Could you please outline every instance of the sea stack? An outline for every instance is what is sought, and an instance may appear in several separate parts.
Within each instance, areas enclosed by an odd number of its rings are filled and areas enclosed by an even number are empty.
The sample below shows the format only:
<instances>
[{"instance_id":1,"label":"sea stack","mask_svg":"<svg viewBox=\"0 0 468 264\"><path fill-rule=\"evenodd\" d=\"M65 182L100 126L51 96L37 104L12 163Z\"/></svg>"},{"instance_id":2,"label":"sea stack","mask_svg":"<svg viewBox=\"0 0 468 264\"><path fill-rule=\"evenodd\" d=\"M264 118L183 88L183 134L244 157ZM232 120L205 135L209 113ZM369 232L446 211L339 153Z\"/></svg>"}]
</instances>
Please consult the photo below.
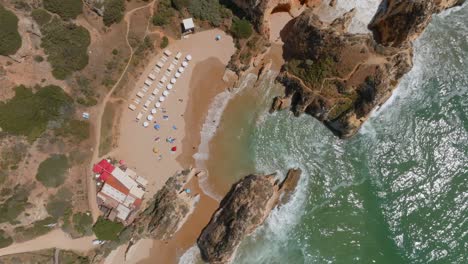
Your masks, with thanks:
<instances>
[{"instance_id":1,"label":"sea stack","mask_svg":"<svg viewBox=\"0 0 468 264\"><path fill-rule=\"evenodd\" d=\"M280 203L285 203L295 189L301 174L301 169L291 169L288 173L286 177L281 183L275 174L267 175L249 175L233 185L231 189L221 202L219 207L213 215L209 223L203 230L198 239L197 243L204 261L214 264L228 263L232 258L236 250L244 238L251 233L265 221L272 209Z\"/></svg>"}]
</instances>

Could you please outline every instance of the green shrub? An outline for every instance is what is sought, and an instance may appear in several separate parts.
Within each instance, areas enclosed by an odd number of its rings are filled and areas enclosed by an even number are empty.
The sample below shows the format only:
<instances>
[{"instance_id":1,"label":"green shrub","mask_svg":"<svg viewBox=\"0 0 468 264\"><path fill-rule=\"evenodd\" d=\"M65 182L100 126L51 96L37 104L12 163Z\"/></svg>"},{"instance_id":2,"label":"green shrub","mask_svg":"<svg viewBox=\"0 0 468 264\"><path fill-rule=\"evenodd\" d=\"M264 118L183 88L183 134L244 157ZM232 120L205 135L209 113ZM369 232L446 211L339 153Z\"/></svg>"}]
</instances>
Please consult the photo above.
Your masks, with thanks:
<instances>
[{"instance_id":1,"label":"green shrub","mask_svg":"<svg viewBox=\"0 0 468 264\"><path fill-rule=\"evenodd\" d=\"M54 13L58 14L61 18L66 20L71 19L75 19L78 15L82 13L82 11L83 5L81 0L43 0L43 2L44 8L53 13Z\"/></svg>"},{"instance_id":2,"label":"green shrub","mask_svg":"<svg viewBox=\"0 0 468 264\"><path fill-rule=\"evenodd\" d=\"M125 4L124 0L106 0L104 4L104 8L103 21L106 26L110 26L114 23L119 23L122 19L124 15L125 8Z\"/></svg>"},{"instance_id":3,"label":"green shrub","mask_svg":"<svg viewBox=\"0 0 468 264\"><path fill-rule=\"evenodd\" d=\"M231 27L231 31L232 33L236 38L245 39L249 38L252 35L253 31L251 23L248 20L244 19L234 19Z\"/></svg>"},{"instance_id":4,"label":"green shrub","mask_svg":"<svg viewBox=\"0 0 468 264\"><path fill-rule=\"evenodd\" d=\"M9 198L0 204L0 223L9 222L13 222L25 209L29 205L28 201L29 191L25 188L21 186L14 187L13 194Z\"/></svg>"},{"instance_id":5,"label":"green shrub","mask_svg":"<svg viewBox=\"0 0 468 264\"><path fill-rule=\"evenodd\" d=\"M230 13L226 11L226 8L219 3L219 0L192 0L188 8L189 11L195 18L208 21L214 26L219 26L224 18Z\"/></svg>"},{"instance_id":6,"label":"green shrub","mask_svg":"<svg viewBox=\"0 0 468 264\"><path fill-rule=\"evenodd\" d=\"M37 8L39 9L34 9L31 13L32 16L35 21L37 22L39 26L41 26L48 23L51 19L51 15L45 10L41 8Z\"/></svg>"},{"instance_id":7,"label":"green shrub","mask_svg":"<svg viewBox=\"0 0 468 264\"><path fill-rule=\"evenodd\" d=\"M41 27L42 34L43 33L41 45L48 56L47 58L53 68L52 72L55 78L62 80L64 79L74 71L82 70L88 63L88 56L87 49L90 43L90 34L84 27L78 26L72 23L67 23L55 20Z\"/></svg>"},{"instance_id":8,"label":"green shrub","mask_svg":"<svg viewBox=\"0 0 468 264\"><path fill-rule=\"evenodd\" d=\"M56 219L52 217L47 217L47 218L40 220L37 221L32 224L32 226L26 228L22 227L18 227L14 230L16 234L22 236L24 240L29 240L34 238L45 234L52 230L52 227L48 226L49 225L56 223Z\"/></svg>"},{"instance_id":9,"label":"green shrub","mask_svg":"<svg viewBox=\"0 0 468 264\"><path fill-rule=\"evenodd\" d=\"M7 10L0 4L0 55L11 55L15 54L20 47L21 47L22 41L21 37L18 31L18 19L14 13Z\"/></svg>"},{"instance_id":10,"label":"green shrub","mask_svg":"<svg viewBox=\"0 0 468 264\"><path fill-rule=\"evenodd\" d=\"M0 248L2 248L7 247L13 243L13 239L12 238L8 236L4 230L0 229Z\"/></svg>"},{"instance_id":11,"label":"green shrub","mask_svg":"<svg viewBox=\"0 0 468 264\"><path fill-rule=\"evenodd\" d=\"M165 35L162 39L162 41L160 45L160 48L164 49L165 48L169 45L169 40Z\"/></svg>"},{"instance_id":12,"label":"green shrub","mask_svg":"<svg viewBox=\"0 0 468 264\"><path fill-rule=\"evenodd\" d=\"M174 10L172 7L171 0L161 0L159 3L157 11L153 17L152 23L157 26L162 26L166 25L170 22L170 18L174 15Z\"/></svg>"},{"instance_id":13,"label":"green shrub","mask_svg":"<svg viewBox=\"0 0 468 264\"><path fill-rule=\"evenodd\" d=\"M68 188L64 187L63 187L58 190L56 194L50 197L46 206L46 209L49 215L53 217L53 218L57 220L59 219L70 212L71 214L71 209L72 203L71 205L72 194Z\"/></svg>"},{"instance_id":14,"label":"green shrub","mask_svg":"<svg viewBox=\"0 0 468 264\"><path fill-rule=\"evenodd\" d=\"M113 49L112 52L113 55L118 55L119 51L117 49Z\"/></svg>"},{"instance_id":15,"label":"green shrub","mask_svg":"<svg viewBox=\"0 0 468 264\"><path fill-rule=\"evenodd\" d=\"M328 57L323 59L313 60L305 60L293 59L287 62L286 69L291 73L302 79L303 81L311 86L320 85L324 78L328 77L334 73L335 63L332 58Z\"/></svg>"},{"instance_id":16,"label":"green shrub","mask_svg":"<svg viewBox=\"0 0 468 264\"><path fill-rule=\"evenodd\" d=\"M84 213L80 212L73 215L73 225L75 230L82 235L86 235L89 234L92 230L93 219L92 219L91 215Z\"/></svg>"},{"instance_id":17,"label":"green shrub","mask_svg":"<svg viewBox=\"0 0 468 264\"><path fill-rule=\"evenodd\" d=\"M39 55L35 55L37 56L34 56L34 60L39 63L43 61L45 59L41 56Z\"/></svg>"},{"instance_id":18,"label":"green shrub","mask_svg":"<svg viewBox=\"0 0 468 264\"><path fill-rule=\"evenodd\" d=\"M106 240L114 241L118 240L118 236L121 231L122 231L124 227L122 223L116 222L111 221L100 217L97 221L93 227L93 231L98 239L108 241Z\"/></svg>"},{"instance_id":19,"label":"green shrub","mask_svg":"<svg viewBox=\"0 0 468 264\"><path fill-rule=\"evenodd\" d=\"M64 183L68 168L69 168L68 158L64 155L60 155L54 154L56 155L52 155L40 164L37 172L36 179L41 182L44 186L49 187L57 187Z\"/></svg>"},{"instance_id":20,"label":"green shrub","mask_svg":"<svg viewBox=\"0 0 468 264\"><path fill-rule=\"evenodd\" d=\"M184 10L186 8L190 5L190 0L172 0L171 3L172 1L172 6L176 9L180 11Z\"/></svg>"},{"instance_id":21,"label":"green shrub","mask_svg":"<svg viewBox=\"0 0 468 264\"><path fill-rule=\"evenodd\" d=\"M0 126L3 131L17 135L22 135L27 136L30 141L34 141L38 137L45 131L49 122L54 120L58 120L64 118L64 114L66 109L71 107L72 100L60 87L52 85L40 89L34 94L31 89L21 86L15 87L15 96L6 102L0 102Z\"/></svg>"},{"instance_id":22,"label":"green shrub","mask_svg":"<svg viewBox=\"0 0 468 264\"><path fill-rule=\"evenodd\" d=\"M58 136L66 137L72 140L73 142L78 143L89 138L90 132L90 126L89 122L81 120L77 120L73 119L64 124L62 127L55 130L55 134Z\"/></svg>"}]
</instances>

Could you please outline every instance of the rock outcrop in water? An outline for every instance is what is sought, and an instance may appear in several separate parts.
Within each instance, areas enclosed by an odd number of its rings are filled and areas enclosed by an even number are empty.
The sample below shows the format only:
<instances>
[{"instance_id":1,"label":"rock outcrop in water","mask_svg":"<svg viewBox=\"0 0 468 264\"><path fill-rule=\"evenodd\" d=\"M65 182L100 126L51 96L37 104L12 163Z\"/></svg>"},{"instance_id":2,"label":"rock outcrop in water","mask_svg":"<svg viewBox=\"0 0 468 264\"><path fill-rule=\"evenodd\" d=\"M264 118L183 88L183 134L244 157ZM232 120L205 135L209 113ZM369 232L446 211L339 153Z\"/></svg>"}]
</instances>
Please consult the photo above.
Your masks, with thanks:
<instances>
[{"instance_id":1,"label":"rock outcrop in water","mask_svg":"<svg viewBox=\"0 0 468 264\"><path fill-rule=\"evenodd\" d=\"M351 11L329 24L322 22L312 10L306 10L283 30L284 54L286 63L277 79L286 86L286 96L275 98L271 111L287 108L287 104L291 103L291 110L297 115L304 113L310 114L321 121L337 135L343 138L353 136L367 119L372 110L384 103L390 96L400 80L412 67L412 41L422 32L429 22L433 13L438 12L461 2L454 0L407 1L397 0L384 1L369 28L373 30L375 38L370 34L351 34L346 31L354 12Z\"/></svg>"},{"instance_id":2,"label":"rock outcrop in water","mask_svg":"<svg viewBox=\"0 0 468 264\"><path fill-rule=\"evenodd\" d=\"M407 44L407 42L415 40L424 30L430 22L434 13L438 13L444 10L457 5L461 5L465 0L415 0L411 1L403 0L385 0L381 5L369 26L374 35L374 39L380 44L387 46L399 47Z\"/></svg>"},{"instance_id":3,"label":"rock outcrop in water","mask_svg":"<svg viewBox=\"0 0 468 264\"><path fill-rule=\"evenodd\" d=\"M284 180L281 184L275 175L250 175L244 178L235 184L221 202L219 207L212 217L209 223L204 229L198 239L197 244L200 249L203 260L209 263L228 263L231 259L243 238L253 232L258 226L262 224L272 210L277 204L286 202L294 191L301 175L301 170L297 169L291 169Z\"/></svg>"},{"instance_id":4,"label":"rock outcrop in water","mask_svg":"<svg viewBox=\"0 0 468 264\"><path fill-rule=\"evenodd\" d=\"M184 185L197 173L194 169L181 172L169 178L161 190L157 192L147 209L142 213L142 217L137 221L137 225L143 227L143 237L150 237L154 239L165 240L173 236L186 220L193 210L198 199L190 196L184 192Z\"/></svg>"}]
</instances>

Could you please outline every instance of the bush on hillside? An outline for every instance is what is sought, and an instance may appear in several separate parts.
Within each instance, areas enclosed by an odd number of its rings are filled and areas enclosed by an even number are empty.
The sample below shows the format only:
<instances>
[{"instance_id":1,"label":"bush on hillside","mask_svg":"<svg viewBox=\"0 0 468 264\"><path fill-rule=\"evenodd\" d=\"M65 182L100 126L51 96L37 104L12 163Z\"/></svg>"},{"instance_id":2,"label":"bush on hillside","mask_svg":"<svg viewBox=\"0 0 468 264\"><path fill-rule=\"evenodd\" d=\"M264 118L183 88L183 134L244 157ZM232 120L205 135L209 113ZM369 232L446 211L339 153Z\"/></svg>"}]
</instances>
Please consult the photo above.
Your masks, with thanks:
<instances>
[{"instance_id":1,"label":"bush on hillside","mask_svg":"<svg viewBox=\"0 0 468 264\"><path fill-rule=\"evenodd\" d=\"M159 3L157 11L153 17L152 23L157 26L162 26L166 25L170 22L170 18L174 15L174 10L172 7L171 0L161 0Z\"/></svg>"},{"instance_id":2,"label":"bush on hillside","mask_svg":"<svg viewBox=\"0 0 468 264\"><path fill-rule=\"evenodd\" d=\"M171 3L172 1L172 6L179 11L181 11L188 7L190 4L190 0L172 0Z\"/></svg>"},{"instance_id":3,"label":"bush on hillside","mask_svg":"<svg viewBox=\"0 0 468 264\"><path fill-rule=\"evenodd\" d=\"M100 240L109 241L114 241L118 240L118 236L119 234L124 228L123 224L118 222L114 222L100 217L97 221L93 227L93 231L98 239Z\"/></svg>"},{"instance_id":4,"label":"bush on hillside","mask_svg":"<svg viewBox=\"0 0 468 264\"><path fill-rule=\"evenodd\" d=\"M248 20L244 19L234 19L231 27L231 31L232 33L236 38L245 39L249 38L252 34L253 33L253 29L251 24Z\"/></svg>"},{"instance_id":5,"label":"bush on hillside","mask_svg":"<svg viewBox=\"0 0 468 264\"><path fill-rule=\"evenodd\" d=\"M106 0L104 4L104 8L103 21L106 26L109 26L115 23L119 23L123 18L125 9L125 4L124 0Z\"/></svg>"},{"instance_id":6,"label":"bush on hillside","mask_svg":"<svg viewBox=\"0 0 468 264\"><path fill-rule=\"evenodd\" d=\"M13 239L10 237L8 235L4 230L0 229L0 248L3 248L8 246L12 244L13 243Z\"/></svg>"},{"instance_id":7,"label":"bush on hillside","mask_svg":"<svg viewBox=\"0 0 468 264\"><path fill-rule=\"evenodd\" d=\"M29 193L28 189L27 189L22 186L17 186L13 188L13 192L10 197L1 203L0 204L0 223L8 222L12 222L16 220L16 219L26 208L29 205L28 200Z\"/></svg>"},{"instance_id":8,"label":"bush on hillside","mask_svg":"<svg viewBox=\"0 0 468 264\"><path fill-rule=\"evenodd\" d=\"M24 86L19 86L15 88L15 96L11 99L5 102L0 102L0 126L3 131L16 135L22 135L27 136L30 141L34 141L38 137L45 131L49 122L66 118L66 110L72 109L72 99L58 86L51 85L40 89L35 93Z\"/></svg>"},{"instance_id":9,"label":"bush on hillside","mask_svg":"<svg viewBox=\"0 0 468 264\"><path fill-rule=\"evenodd\" d=\"M39 166L36 177L37 180L47 187L57 187L64 183L67 173L69 166L68 158L64 155L60 155L54 154L42 162Z\"/></svg>"},{"instance_id":10,"label":"bush on hillside","mask_svg":"<svg viewBox=\"0 0 468 264\"><path fill-rule=\"evenodd\" d=\"M75 214L74 214L72 218L73 224L74 229L79 233L82 235L86 235L91 233L92 229L93 220L90 214L80 212Z\"/></svg>"},{"instance_id":11,"label":"bush on hillside","mask_svg":"<svg viewBox=\"0 0 468 264\"><path fill-rule=\"evenodd\" d=\"M160 48L164 49L165 48L169 45L169 40L165 35L162 39L162 41L160 45Z\"/></svg>"},{"instance_id":12,"label":"bush on hillside","mask_svg":"<svg viewBox=\"0 0 468 264\"><path fill-rule=\"evenodd\" d=\"M31 13L31 14L33 18L39 26L41 26L49 22L50 21L52 16L45 10L41 8L37 9L34 9Z\"/></svg>"},{"instance_id":13,"label":"bush on hillside","mask_svg":"<svg viewBox=\"0 0 468 264\"><path fill-rule=\"evenodd\" d=\"M53 69L52 73L55 78L62 80L68 76L74 71L82 70L88 63L88 58L87 49L90 43L90 34L84 27L78 26L72 23L67 23L56 20L41 27L41 32L43 33L41 45L48 56L47 58Z\"/></svg>"},{"instance_id":14,"label":"bush on hillside","mask_svg":"<svg viewBox=\"0 0 468 264\"><path fill-rule=\"evenodd\" d=\"M59 15L62 19L66 20L71 19L75 19L78 15L82 13L82 11L83 5L81 0L43 0L43 2L44 8L53 13L55 13Z\"/></svg>"},{"instance_id":15,"label":"bush on hillside","mask_svg":"<svg viewBox=\"0 0 468 264\"><path fill-rule=\"evenodd\" d=\"M14 13L5 9L0 3L0 55L12 55L16 53L21 46L22 42L21 37L18 31L18 19Z\"/></svg>"},{"instance_id":16,"label":"bush on hillside","mask_svg":"<svg viewBox=\"0 0 468 264\"><path fill-rule=\"evenodd\" d=\"M214 26L219 26L223 19L231 17L231 12L220 4L219 0L192 0L188 8L189 11L195 18L208 21Z\"/></svg>"}]
</instances>

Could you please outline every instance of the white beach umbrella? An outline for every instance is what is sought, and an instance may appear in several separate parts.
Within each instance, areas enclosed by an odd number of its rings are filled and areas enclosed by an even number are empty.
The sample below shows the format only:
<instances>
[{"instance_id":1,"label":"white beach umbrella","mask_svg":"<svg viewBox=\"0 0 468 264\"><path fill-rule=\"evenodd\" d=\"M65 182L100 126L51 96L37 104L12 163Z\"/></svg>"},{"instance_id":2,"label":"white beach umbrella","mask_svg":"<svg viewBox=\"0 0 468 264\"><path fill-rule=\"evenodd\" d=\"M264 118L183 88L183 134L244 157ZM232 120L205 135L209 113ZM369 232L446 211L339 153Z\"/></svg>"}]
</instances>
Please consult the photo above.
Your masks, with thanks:
<instances>
[{"instance_id":1,"label":"white beach umbrella","mask_svg":"<svg viewBox=\"0 0 468 264\"><path fill-rule=\"evenodd\" d=\"M155 107L158 108L162 105L158 102L156 104L155 102Z\"/></svg>"},{"instance_id":2,"label":"white beach umbrella","mask_svg":"<svg viewBox=\"0 0 468 264\"><path fill-rule=\"evenodd\" d=\"M177 78L181 77L181 74L178 72L175 73L175 78Z\"/></svg>"},{"instance_id":3,"label":"white beach umbrella","mask_svg":"<svg viewBox=\"0 0 468 264\"><path fill-rule=\"evenodd\" d=\"M187 67L188 66L188 62L187 61L183 61L182 64L183 67Z\"/></svg>"},{"instance_id":4,"label":"white beach umbrella","mask_svg":"<svg viewBox=\"0 0 468 264\"><path fill-rule=\"evenodd\" d=\"M172 78L170 82L171 84L175 84L176 83L176 79L174 78Z\"/></svg>"},{"instance_id":5,"label":"white beach umbrella","mask_svg":"<svg viewBox=\"0 0 468 264\"><path fill-rule=\"evenodd\" d=\"M145 128L148 127L149 123L145 121L143 124L143 125Z\"/></svg>"},{"instance_id":6,"label":"white beach umbrella","mask_svg":"<svg viewBox=\"0 0 468 264\"><path fill-rule=\"evenodd\" d=\"M192 56L190 54L186 56L185 59L188 61L192 60Z\"/></svg>"},{"instance_id":7,"label":"white beach umbrella","mask_svg":"<svg viewBox=\"0 0 468 264\"><path fill-rule=\"evenodd\" d=\"M160 102L164 102L165 99L162 95L159 99Z\"/></svg>"},{"instance_id":8,"label":"white beach umbrella","mask_svg":"<svg viewBox=\"0 0 468 264\"><path fill-rule=\"evenodd\" d=\"M155 118L151 115L148 115L147 118L148 121L151 121Z\"/></svg>"},{"instance_id":9,"label":"white beach umbrella","mask_svg":"<svg viewBox=\"0 0 468 264\"><path fill-rule=\"evenodd\" d=\"M163 96L167 97L169 94L170 93L166 90L167 91L163 91L162 95L163 93Z\"/></svg>"},{"instance_id":10,"label":"white beach umbrella","mask_svg":"<svg viewBox=\"0 0 468 264\"><path fill-rule=\"evenodd\" d=\"M169 84L165 87L169 90L171 90L173 87L173 85L171 84Z\"/></svg>"},{"instance_id":11,"label":"white beach umbrella","mask_svg":"<svg viewBox=\"0 0 468 264\"><path fill-rule=\"evenodd\" d=\"M178 70L178 72L183 73L184 72L184 68L183 67L179 67Z\"/></svg>"},{"instance_id":12,"label":"white beach umbrella","mask_svg":"<svg viewBox=\"0 0 468 264\"><path fill-rule=\"evenodd\" d=\"M157 111L154 107L151 111L152 114L156 114L157 112Z\"/></svg>"}]
</instances>

